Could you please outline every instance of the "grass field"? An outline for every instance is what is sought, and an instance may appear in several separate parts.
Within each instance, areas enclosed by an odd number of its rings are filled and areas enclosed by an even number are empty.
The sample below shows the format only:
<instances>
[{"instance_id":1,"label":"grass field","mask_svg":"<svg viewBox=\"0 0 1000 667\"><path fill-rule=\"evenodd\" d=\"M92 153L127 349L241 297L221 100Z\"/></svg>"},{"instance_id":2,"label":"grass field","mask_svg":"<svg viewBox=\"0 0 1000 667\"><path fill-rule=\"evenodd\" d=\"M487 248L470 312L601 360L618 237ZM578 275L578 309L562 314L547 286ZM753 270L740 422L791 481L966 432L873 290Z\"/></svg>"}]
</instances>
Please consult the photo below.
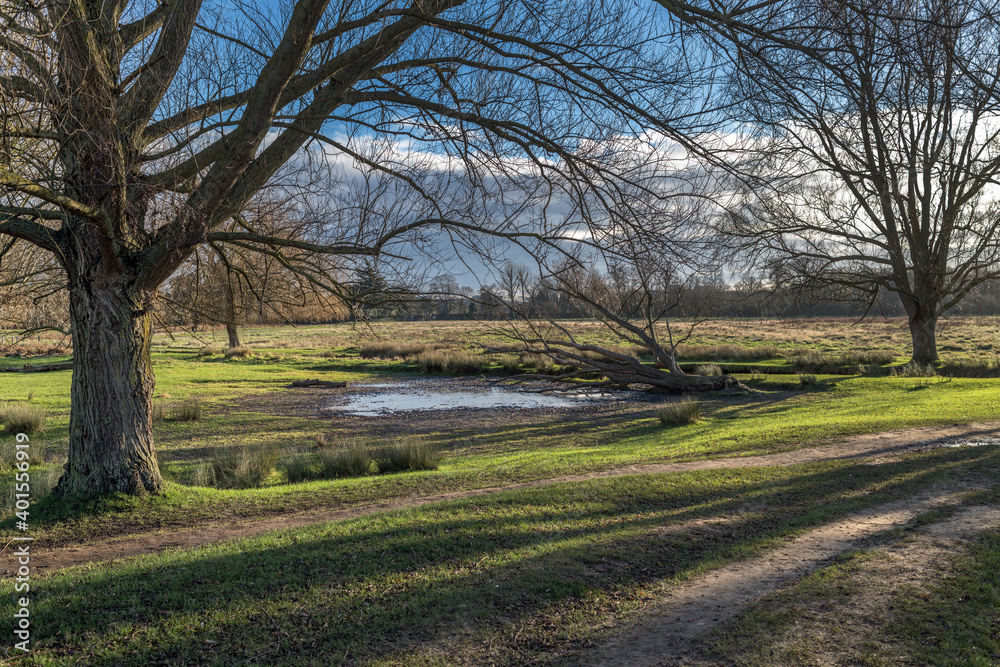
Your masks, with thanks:
<instances>
[{"instance_id":1,"label":"grass field","mask_svg":"<svg viewBox=\"0 0 1000 667\"><path fill-rule=\"evenodd\" d=\"M978 480L979 502L1000 503L1000 449L989 446L920 452L888 460L853 460L598 479L524 489L203 546L128 561L73 568L33 581L33 650L29 656L8 656L21 664L563 664L633 625L649 601L661 597L677 582L763 552L783 539L857 511L970 476ZM476 489L652 463L694 461L792 451L848 436L913 426L982 422L1000 418L1000 379L892 374L906 359L908 332L901 321L798 320L706 323L688 343L691 363L741 363L734 348L774 347L770 358L754 359L754 372L737 375L756 393L702 398L698 423L664 427L655 401L593 415L543 414L529 420L468 417L450 421L332 419L285 400L291 381L310 378L353 382L421 372L416 357L362 358L362 348L373 341L418 343L467 350L483 357L486 372L503 373L503 359L481 354L475 344L497 340L482 322L378 323L360 330L345 325L248 329L241 334L252 356L228 358L221 352L225 332L157 334L153 357L162 419L155 422L156 446L169 491L152 498L113 497L70 504L44 499L32 508L32 532L38 548L120 539L136 532L166 530ZM435 470L289 483L280 463L253 489L207 487L197 472L233 448L274 451L281 457L312 456L319 443L378 442L388 437L416 437L442 453ZM32 446L45 457L33 462L33 475L56 475L66 452L69 370L38 373L0 373L0 407L29 406L45 413L44 432L32 436ZM945 664L901 626L955 611L958 599L990 577L977 563L1000 555L994 532L980 537L954 562L962 590L933 598L929 608L886 624L882 644L920 664ZM787 607L748 619L713 644L725 659L741 664L766 664L775 656L760 638L788 619ZM996 318L960 318L944 323L939 340L944 357L994 360ZM818 374L814 382L800 383L789 368L808 351L839 358L865 350L893 353L878 373ZM996 656L953 627L948 640L983 664L996 664ZM0 358L0 368L65 360ZM201 418L183 421L172 410L197 403ZM575 323L581 338L603 339L591 323ZM0 598L0 614L12 617L14 594ZM13 488L13 469L0 470L0 488ZM795 647L782 646L784 664L794 664ZM867 664L900 664L876 652ZM821 595L808 580L798 596ZM847 576L839 564L825 577ZM11 449L13 438L4 434L0 446Z\"/></svg>"}]
</instances>

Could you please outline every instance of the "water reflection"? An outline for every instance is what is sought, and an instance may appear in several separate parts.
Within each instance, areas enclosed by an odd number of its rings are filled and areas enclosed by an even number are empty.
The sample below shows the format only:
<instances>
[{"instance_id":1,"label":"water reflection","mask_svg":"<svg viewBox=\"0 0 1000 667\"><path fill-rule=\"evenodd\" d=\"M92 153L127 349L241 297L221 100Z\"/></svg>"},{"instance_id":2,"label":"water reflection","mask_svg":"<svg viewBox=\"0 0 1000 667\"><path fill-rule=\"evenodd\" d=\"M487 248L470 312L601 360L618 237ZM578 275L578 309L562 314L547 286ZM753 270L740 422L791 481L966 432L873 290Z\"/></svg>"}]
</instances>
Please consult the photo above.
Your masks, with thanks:
<instances>
[{"instance_id":1,"label":"water reflection","mask_svg":"<svg viewBox=\"0 0 1000 667\"><path fill-rule=\"evenodd\" d=\"M563 408L579 406L582 401L592 400L598 396L556 396L491 387L478 390L465 389L454 391L413 389L409 391L370 392L347 397L345 401L328 407L330 409L362 416L375 416L400 412L423 410L512 408L520 409L537 408ZM374 390L378 385L368 385Z\"/></svg>"}]
</instances>

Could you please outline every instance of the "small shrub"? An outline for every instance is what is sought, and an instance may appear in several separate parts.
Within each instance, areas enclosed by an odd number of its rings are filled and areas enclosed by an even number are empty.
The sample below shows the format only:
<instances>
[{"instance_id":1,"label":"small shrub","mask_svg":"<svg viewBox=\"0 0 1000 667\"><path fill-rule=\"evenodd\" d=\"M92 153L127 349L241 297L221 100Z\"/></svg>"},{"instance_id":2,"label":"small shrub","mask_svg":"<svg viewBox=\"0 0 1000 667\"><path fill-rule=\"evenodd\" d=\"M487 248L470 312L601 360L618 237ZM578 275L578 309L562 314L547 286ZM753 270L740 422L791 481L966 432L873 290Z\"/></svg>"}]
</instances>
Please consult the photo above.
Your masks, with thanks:
<instances>
[{"instance_id":1,"label":"small shrub","mask_svg":"<svg viewBox=\"0 0 1000 667\"><path fill-rule=\"evenodd\" d=\"M698 400L690 397L679 399L667 403L657 411L657 415L662 425L667 426L685 425L698 423L701 419L701 407Z\"/></svg>"},{"instance_id":2,"label":"small shrub","mask_svg":"<svg viewBox=\"0 0 1000 667\"><path fill-rule=\"evenodd\" d=\"M722 370L720 366L716 364L704 364L697 366L694 370L694 374L701 376L715 376L722 375Z\"/></svg>"},{"instance_id":3,"label":"small shrub","mask_svg":"<svg viewBox=\"0 0 1000 667\"><path fill-rule=\"evenodd\" d=\"M278 456L275 447L265 445L251 448L234 447L224 451L213 459L209 465L209 485L221 488L231 488L242 489L259 487L274 471Z\"/></svg>"},{"instance_id":4,"label":"small shrub","mask_svg":"<svg viewBox=\"0 0 1000 667\"><path fill-rule=\"evenodd\" d=\"M176 421L197 421L202 418L204 411L202 402L196 399L193 399L172 407L169 414L171 420Z\"/></svg>"},{"instance_id":5,"label":"small shrub","mask_svg":"<svg viewBox=\"0 0 1000 667\"><path fill-rule=\"evenodd\" d=\"M373 464L373 459L369 449L354 442L335 448L331 447L319 450L320 468L318 476L324 479L332 479L363 476L369 473Z\"/></svg>"},{"instance_id":6,"label":"small shrub","mask_svg":"<svg viewBox=\"0 0 1000 667\"><path fill-rule=\"evenodd\" d=\"M253 352L250 347L240 346L238 347L231 347L225 351L225 356L227 359L238 358L243 358L251 356Z\"/></svg>"},{"instance_id":7,"label":"small shrub","mask_svg":"<svg viewBox=\"0 0 1000 667\"><path fill-rule=\"evenodd\" d=\"M46 412L36 407L17 403L19 404L7 404L0 408L0 421L9 434L24 433L29 435L43 433L45 429Z\"/></svg>"},{"instance_id":8,"label":"small shrub","mask_svg":"<svg viewBox=\"0 0 1000 667\"><path fill-rule=\"evenodd\" d=\"M376 449L372 454L379 473L386 473L421 470L433 470L438 468L439 454L436 448L429 444L413 439L400 439L393 443Z\"/></svg>"},{"instance_id":9,"label":"small shrub","mask_svg":"<svg viewBox=\"0 0 1000 667\"><path fill-rule=\"evenodd\" d=\"M201 348L198 352L198 356L210 356L223 354L223 348L216 346L206 346Z\"/></svg>"},{"instance_id":10,"label":"small shrub","mask_svg":"<svg viewBox=\"0 0 1000 667\"><path fill-rule=\"evenodd\" d=\"M314 457L303 455L293 455L283 459L281 466L285 473L288 483L297 483L314 479L318 476L315 464Z\"/></svg>"}]
</instances>

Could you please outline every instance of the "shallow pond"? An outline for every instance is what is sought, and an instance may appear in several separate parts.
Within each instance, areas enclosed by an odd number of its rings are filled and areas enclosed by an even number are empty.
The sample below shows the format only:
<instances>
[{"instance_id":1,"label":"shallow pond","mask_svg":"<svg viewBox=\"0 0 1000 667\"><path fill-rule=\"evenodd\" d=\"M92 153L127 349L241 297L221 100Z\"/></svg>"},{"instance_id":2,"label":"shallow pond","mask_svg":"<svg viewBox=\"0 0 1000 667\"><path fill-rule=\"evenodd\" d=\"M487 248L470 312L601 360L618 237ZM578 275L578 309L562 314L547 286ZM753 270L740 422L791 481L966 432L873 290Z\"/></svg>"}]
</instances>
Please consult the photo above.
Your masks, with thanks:
<instances>
[{"instance_id":1,"label":"shallow pond","mask_svg":"<svg viewBox=\"0 0 1000 667\"><path fill-rule=\"evenodd\" d=\"M355 387L368 389L363 393L350 396L328 407L328 409L360 416L375 416L400 412L435 410L504 408L509 409L553 408L571 408L602 397L598 395L559 396L492 387L449 390L408 385L405 391L398 390L402 383L379 385L355 385Z\"/></svg>"}]
</instances>

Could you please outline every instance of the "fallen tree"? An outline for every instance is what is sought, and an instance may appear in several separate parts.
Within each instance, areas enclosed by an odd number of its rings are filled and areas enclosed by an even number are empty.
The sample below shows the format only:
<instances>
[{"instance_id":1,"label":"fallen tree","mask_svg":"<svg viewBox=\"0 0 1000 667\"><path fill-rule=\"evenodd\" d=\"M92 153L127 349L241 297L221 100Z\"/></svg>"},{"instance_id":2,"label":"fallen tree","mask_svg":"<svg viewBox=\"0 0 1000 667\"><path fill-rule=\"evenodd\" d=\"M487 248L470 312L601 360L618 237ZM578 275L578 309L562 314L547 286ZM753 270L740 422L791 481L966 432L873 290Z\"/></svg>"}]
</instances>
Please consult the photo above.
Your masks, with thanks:
<instances>
[{"instance_id":1,"label":"fallen tree","mask_svg":"<svg viewBox=\"0 0 1000 667\"><path fill-rule=\"evenodd\" d=\"M742 384L732 376L724 374L709 376L687 374L680 370L674 371L643 363L637 356L598 345L580 343L560 325L552 321L551 325L565 333L565 337L557 341L551 338L521 338L522 346L489 349L499 352L513 352L543 355L552 359L555 363L569 369L545 378L548 380L567 383L566 390L607 388L626 389L637 385L669 393L700 393L731 388L743 388ZM516 381L539 377L533 374L519 374L506 379ZM587 380L596 376L604 379Z\"/></svg>"}]
</instances>

